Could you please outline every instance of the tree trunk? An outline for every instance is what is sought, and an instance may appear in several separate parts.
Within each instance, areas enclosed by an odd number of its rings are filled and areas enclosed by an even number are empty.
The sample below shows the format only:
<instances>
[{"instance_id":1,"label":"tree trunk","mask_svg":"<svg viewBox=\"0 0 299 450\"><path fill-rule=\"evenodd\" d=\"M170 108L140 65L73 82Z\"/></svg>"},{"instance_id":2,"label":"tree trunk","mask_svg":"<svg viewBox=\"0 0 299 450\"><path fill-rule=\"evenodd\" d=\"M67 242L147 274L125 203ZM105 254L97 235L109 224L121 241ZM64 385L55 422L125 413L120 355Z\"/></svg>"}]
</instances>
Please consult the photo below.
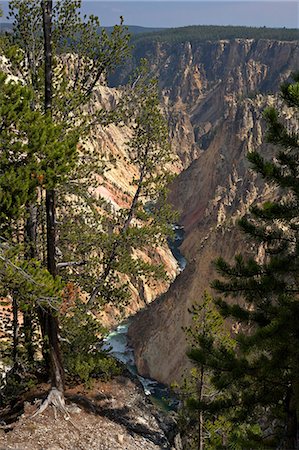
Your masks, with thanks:
<instances>
[{"instance_id":1,"label":"tree trunk","mask_svg":"<svg viewBox=\"0 0 299 450\"><path fill-rule=\"evenodd\" d=\"M17 299L15 293L13 293L12 296L12 300L13 320L13 343L12 354L13 366L16 367L17 363L18 351L19 337L19 333L18 312L18 304Z\"/></svg>"},{"instance_id":2,"label":"tree trunk","mask_svg":"<svg viewBox=\"0 0 299 450\"><path fill-rule=\"evenodd\" d=\"M203 428L203 414L201 409L199 409L198 416L198 450L202 450L204 449ZM201 366L200 371L200 377L197 388L198 392L198 399L200 402L202 401L203 393L204 371L204 367L202 366Z\"/></svg>"},{"instance_id":3,"label":"tree trunk","mask_svg":"<svg viewBox=\"0 0 299 450\"><path fill-rule=\"evenodd\" d=\"M63 366L59 340L59 326L57 318L49 306L40 311L41 322L41 326L43 333L48 339L48 345L50 369L51 381L52 387L57 388L60 392L64 393L64 370ZM52 114L52 16L53 0L42 0L44 43L45 65L45 71L44 75L45 83L45 114ZM55 278L57 273L55 257L56 245L55 207L55 192L53 188L46 191L46 207L47 229L47 266L51 275Z\"/></svg>"},{"instance_id":4,"label":"tree trunk","mask_svg":"<svg viewBox=\"0 0 299 450\"><path fill-rule=\"evenodd\" d=\"M284 444L282 448L286 450L298 450L299 446L298 439L298 427L296 414L288 414L287 421L286 440L285 438Z\"/></svg>"},{"instance_id":5,"label":"tree trunk","mask_svg":"<svg viewBox=\"0 0 299 450\"><path fill-rule=\"evenodd\" d=\"M46 207L47 229L47 266L49 271L55 278L57 274L56 261L56 235L55 212L55 190L46 190Z\"/></svg>"},{"instance_id":6,"label":"tree trunk","mask_svg":"<svg viewBox=\"0 0 299 450\"><path fill-rule=\"evenodd\" d=\"M44 73L45 85L45 112L52 114L52 18L53 0L42 0L43 22L44 44L45 71Z\"/></svg>"},{"instance_id":7,"label":"tree trunk","mask_svg":"<svg viewBox=\"0 0 299 450\"><path fill-rule=\"evenodd\" d=\"M204 449L203 432L203 415L202 411L199 411L199 425L198 434L199 432L198 439L199 439L198 444L198 450L202 450Z\"/></svg>"},{"instance_id":8,"label":"tree trunk","mask_svg":"<svg viewBox=\"0 0 299 450\"><path fill-rule=\"evenodd\" d=\"M37 257L36 245L37 235L37 205L28 204L26 207L27 213L27 217L25 225L24 235L25 245L25 259L28 260L33 259ZM33 337L34 333L33 324L33 309L31 304L27 304L28 308L23 314L23 323L25 346L29 362L33 364L34 358L34 354Z\"/></svg>"},{"instance_id":9,"label":"tree trunk","mask_svg":"<svg viewBox=\"0 0 299 450\"><path fill-rule=\"evenodd\" d=\"M64 391L64 385L65 379L59 340L58 333L59 335L59 326L57 318L52 313L51 308L39 308L39 318L41 323L42 335L48 340L47 344L47 348L46 363L50 371L51 386L57 388L62 394Z\"/></svg>"},{"instance_id":10,"label":"tree trunk","mask_svg":"<svg viewBox=\"0 0 299 450\"><path fill-rule=\"evenodd\" d=\"M23 314L23 322L24 338L24 342L28 360L31 365L34 361L34 347L33 343L34 329L33 325L34 319L33 311L32 310L31 305L29 305L28 310L24 311Z\"/></svg>"},{"instance_id":11,"label":"tree trunk","mask_svg":"<svg viewBox=\"0 0 299 450\"><path fill-rule=\"evenodd\" d=\"M298 450L299 446L299 438L298 421L296 404L296 400L295 396L293 392L293 386L291 386L287 395L286 402L286 436L282 448L286 450Z\"/></svg>"},{"instance_id":12,"label":"tree trunk","mask_svg":"<svg viewBox=\"0 0 299 450\"><path fill-rule=\"evenodd\" d=\"M25 226L25 237L24 235L25 243L25 259L33 259L37 257L36 247L37 233L37 205L27 204L26 206L27 214L27 218Z\"/></svg>"}]
</instances>

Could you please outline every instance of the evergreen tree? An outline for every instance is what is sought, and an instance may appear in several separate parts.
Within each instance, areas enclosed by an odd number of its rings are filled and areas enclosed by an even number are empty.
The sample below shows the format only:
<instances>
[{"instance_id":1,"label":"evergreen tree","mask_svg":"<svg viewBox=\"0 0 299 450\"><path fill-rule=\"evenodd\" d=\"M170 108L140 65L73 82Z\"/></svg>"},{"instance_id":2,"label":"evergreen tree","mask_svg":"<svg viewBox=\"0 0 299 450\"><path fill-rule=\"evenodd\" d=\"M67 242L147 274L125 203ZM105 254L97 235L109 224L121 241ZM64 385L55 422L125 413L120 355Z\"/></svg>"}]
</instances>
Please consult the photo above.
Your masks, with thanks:
<instances>
[{"instance_id":1,"label":"evergreen tree","mask_svg":"<svg viewBox=\"0 0 299 450\"><path fill-rule=\"evenodd\" d=\"M22 86L22 83L9 82L7 75L0 73L0 115L1 127L0 144L1 148L0 159L0 174L1 230L2 237L10 229L10 235L14 227L12 221L20 218L24 212L22 209L28 200L35 195L35 189L37 185L37 179L31 175L36 172L36 166L34 158L28 151L28 141L36 123L40 124L40 114L31 110L32 93L29 88Z\"/></svg>"},{"instance_id":2,"label":"evergreen tree","mask_svg":"<svg viewBox=\"0 0 299 450\"><path fill-rule=\"evenodd\" d=\"M236 343L231 336L225 321L216 307L211 296L205 292L201 303L194 304L189 312L192 314L192 325L185 330L189 347L188 356L193 366L185 378L179 392L182 402L179 416L184 449L211 450L227 448L233 448L237 450L248 448L249 441L256 449L256 440L260 435L260 429L258 425L251 425L246 422L239 424L234 422L234 414L225 408L219 408L220 405L226 405L228 397L226 390L214 385L215 375L215 361L223 369L225 360L234 355Z\"/></svg>"},{"instance_id":3,"label":"evergreen tree","mask_svg":"<svg viewBox=\"0 0 299 450\"><path fill-rule=\"evenodd\" d=\"M116 64L125 54L127 47L127 39L124 35L122 27L116 27L110 36L103 31L100 40L98 34L98 19L93 17L83 22L79 14L80 1L57 1L54 7L51 0L38 2L32 1L24 2L16 0L10 2L10 10L14 20L14 32L11 36L13 45L7 47L7 52L16 75L20 75L30 88L32 95L30 105L32 112L43 117L41 129L30 127L33 134L28 140L25 154L20 156L27 161L22 161L24 167L28 163L29 155L37 160L39 173L31 172L28 164L25 169L40 182L40 200L45 203L46 227L36 223L36 199L28 195L27 208L27 220L23 221L25 240L28 249L24 253L25 258L41 258L35 245L37 240L36 233L46 229L47 237L46 256L49 273L55 278L57 274L56 259L56 189L63 181L63 175L69 173L77 156L77 143L83 127L89 128L90 118L83 111L83 107L89 102L94 90L102 75ZM64 376L58 336L58 325L57 314L51 304L37 308L38 315L46 350L44 354L51 376L52 386L57 389L49 395L53 398L54 392L58 393L61 403L64 386ZM79 42L76 61L62 61L64 51L70 50ZM71 79L66 69L71 62L74 75ZM18 156L15 152L8 155L18 163ZM99 119L96 112L91 118L93 123ZM30 324L30 318L26 313L23 320ZM24 199L28 193L24 186ZM67 138L72 135L71 144ZM28 189L33 184L29 182Z\"/></svg>"},{"instance_id":4,"label":"evergreen tree","mask_svg":"<svg viewBox=\"0 0 299 450\"><path fill-rule=\"evenodd\" d=\"M37 277L42 277L43 270L37 260L24 258L26 251L26 243L22 241L22 226L26 211L26 204L37 201L40 189L48 182L52 184L54 177L63 178L69 167L73 165L72 157L78 138L75 134L66 132L63 141L61 141L61 125L55 125L39 111L34 111L31 106L34 96L32 89L15 81L9 81L8 77L1 73L0 78L1 89L0 112L1 127L0 142L0 195L1 205L0 212L1 245L2 249L1 262L1 295L8 295L12 298L13 312L13 373L18 369L18 346L19 342L18 323L18 313L22 311L25 320L34 305L39 311L49 309L57 310L57 296L52 303L51 283L46 282L42 284L36 281ZM33 361L33 318L31 314L30 336L27 335L28 328L24 319L25 348ZM59 158L63 159L63 155L69 155L69 160L67 164L59 164ZM56 171L51 170L51 156L58 166ZM40 296L31 294L31 290L38 286ZM41 301L41 297L48 298L46 302ZM29 271L33 272L31 276L27 275ZM48 289L48 296L43 292ZM27 288L27 299L24 295ZM57 153L54 157L53 148ZM23 275L26 280L21 281ZM57 280L61 290L61 283ZM11 251L13 256L8 256Z\"/></svg>"},{"instance_id":5,"label":"evergreen tree","mask_svg":"<svg viewBox=\"0 0 299 450\"><path fill-rule=\"evenodd\" d=\"M299 77L297 76L294 83L285 83L281 89L281 96L286 106L293 110L293 120L284 118L283 113L272 108L266 109L265 116L268 122L268 141L277 147L273 160L266 159L258 152L249 153L248 158L256 172L260 173L265 180L280 188L280 199L253 207L249 216L241 219L240 224L246 235L264 247L265 256L263 262L257 262L254 258L246 259L240 255L236 256L234 265L229 264L221 258L217 259L216 266L223 278L213 282L213 287L230 299L229 301L220 298L216 302L223 316L237 321L242 326L235 337L237 347L235 352L219 352L215 346L204 345L196 356L200 362L204 362L211 369L213 385L225 394L223 399L213 401L210 407L217 411L226 411L236 424L246 422L258 424L262 430L260 442L244 444L244 448L272 448L297 449L299 444L298 437L299 379L298 375L299 359L298 338L299 334L298 315L299 311L298 292L299 243L298 239L299 183L299 161L298 157L299 139L298 133ZM209 357L205 359L205 351L209 351ZM238 296L240 301L233 301Z\"/></svg>"},{"instance_id":6,"label":"evergreen tree","mask_svg":"<svg viewBox=\"0 0 299 450\"><path fill-rule=\"evenodd\" d=\"M128 299L126 278L165 276L163 268L136 257L136 251L160 244L169 230L173 215L166 203L166 185L169 180L166 163L170 161L167 127L159 109L156 83L146 78L143 70L137 75L137 79L125 93L126 105L108 112L92 108L92 98L101 78L125 56L127 51L127 39L122 26L117 26L110 36L104 30L99 34L99 21L94 16L82 22L78 10L80 1L41 2L13 0L10 4L11 14L14 18L14 33L11 37L11 45L6 47L6 53L10 57L12 70L26 83L26 88L19 83L6 84L11 89L5 100L8 108L14 109L19 100L17 93L23 89L28 100L25 106L28 119L18 121L11 129L7 121L1 130L4 141L1 164L3 188L11 198L20 199L13 210L9 210L15 226L9 228L12 241L16 239L15 229L19 230L20 244L18 256L15 262L18 267L40 267L40 261L47 265L53 284L62 286L58 271L65 283L58 302L53 303L49 294L48 301L42 302L28 294L27 303L23 291L16 303L16 330L18 310L24 313L25 345L29 355L34 360L34 350L30 345L34 335L30 326L37 312L44 343L43 355L51 374L52 390L48 399L63 406L64 374L58 335L58 314L63 305L70 285L81 288L97 299L100 305L117 300L123 301ZM131 182L137 189L130 206L115 212L93 194L98 174L104 175L105 162L98 160L78 142L79 138L84 139L96 124L125 121L133 126L133 138L127 145L130 162L138 168L138 176ZM70 308L68 320L62 321L67 329L62 333L80 343L75 332L70 333L71 323L78 326L78 317L82 319L81 330L86 330L83 324L92 322L76 296L77 309ZM94 365L81 340L86 360L77 361L75 369L85 379ZM10 171L14 174L20 165L22 170L19 178L24 177L21 193L13 191L18 187L4 182ZM7 285L10 292L15 291L5 269L3 271L3 288ZM2 222L3 230L8 224L8 215L3 209ZM57 263L58 247L63 259ZM68 368L75 364L68 359ZM15 349L21 341L16 339ZM94 336L86 343L93 343Z\"/></svg>"},{"instance_id":7,"label":"evergreen tree","mask_svg":"<svg viewBox=\"0 0 299 450\"><path fill-rule=\"evenodd\" d=\"M143 61L134 78L134 82L127 88L126 97L126 106L130 111L130 119L133 129L132 139L126 144L128 151L128 161L137 169L137 173L132 180L131 184L135 190L133 197L128 208L122 208L116 215L116 219L109 234L107 244L108 250L104 251L102 262L103 270L88 300L89 305L93 304L99 292L106 303L113 296L113 290L119 285L117 273L126 273L131 277L162 278L166 276L162 266L146 262L141 258L136 257L134 250L145 250L161 244L171 232L171 224L174 220L174 214L171 207L167 203L167 186L172 178L169 172L168 164L172 161L167 125L165 120L160 110L158 93L156 80L149 78L147 62ZM121 298L126 296L126 290L121 289L118 294L122 293Z\"/></svg>"},{"instance_id":8,"label":"evergreen tree","mask_svg":"<svg viewBox=\"0 0 299 450\"><path fill-rule=\"evenodd\" d=\"M194 304L189 312L192 314L192 325L185 330L188 343L190 348L187 354L194 366L187 375L181 388L182 406L180 413L181 421L181 428L183 436L184 448L202 450L205 448L216 448L222 445L224 441L224 431L220 425L220 419L213 416L213 414L209 414L208 407L210 401L221 395L213 387L210 379L211 373L207 367L204 359L209 356L201 354L202 358L199 358L201 347L214 346L226 352L229 346L233 349L232 341L224 325L224 320L214 306L211 296L205 292L201 303Z\"/></svg>"}]
</instances>

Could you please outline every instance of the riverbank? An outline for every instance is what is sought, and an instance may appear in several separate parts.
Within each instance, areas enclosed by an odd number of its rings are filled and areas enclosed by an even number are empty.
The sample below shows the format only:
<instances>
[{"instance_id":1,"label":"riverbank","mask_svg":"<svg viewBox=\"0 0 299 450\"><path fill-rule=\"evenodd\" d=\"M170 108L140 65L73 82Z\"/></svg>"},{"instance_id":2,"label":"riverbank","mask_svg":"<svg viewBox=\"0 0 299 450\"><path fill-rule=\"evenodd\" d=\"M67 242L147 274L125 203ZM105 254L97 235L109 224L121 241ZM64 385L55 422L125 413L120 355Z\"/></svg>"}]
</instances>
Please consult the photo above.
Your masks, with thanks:
<instances>
[{"instance_id":1,"label":"riverbank","mask_svg":"<svg viewBox=\"0 0 299 450\"><path fill-rule=\"evenodd\" d=\"M155 380L143 377L139 375L135 364L134 353L128 342L128 338L127 334L130 323L133 318L131 318L121 324L104 339L103 349L108 351L110 355L125 365L127 369L134 379L140 383L146 396L156 405L161 409L165 411L169 411L176 410L178 402L169 387L160 383Z\"/></svg>"}]
</instances>

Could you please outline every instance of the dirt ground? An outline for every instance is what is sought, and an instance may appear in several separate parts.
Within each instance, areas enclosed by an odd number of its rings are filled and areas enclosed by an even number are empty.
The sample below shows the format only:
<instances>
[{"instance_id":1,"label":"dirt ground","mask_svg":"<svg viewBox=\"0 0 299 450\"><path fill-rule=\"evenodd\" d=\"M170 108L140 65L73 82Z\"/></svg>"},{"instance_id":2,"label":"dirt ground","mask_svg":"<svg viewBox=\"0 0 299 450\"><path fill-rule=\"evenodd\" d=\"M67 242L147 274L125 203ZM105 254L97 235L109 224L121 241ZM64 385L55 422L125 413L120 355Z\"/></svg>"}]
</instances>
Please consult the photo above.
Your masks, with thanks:
<instances>
[{"instance_id":1,"label":"dirt ground","mask_svg":"<svg viewBox=\"0 0 299 450\"><path fill-rule=\"evenodd\" d=\"M38 407L38 402L26 402L24 412L14 424L12 429L8 431L2 426L0 437L0 450L138 450L175 449L168 441L169 430L175 427L175 419L157 410L145 396L141 388L128 378L122 376L106 383L98 381L94 382L92 389L87 391L82 385L66 391L69 416L65 416L59 412L55 415L52 407L32 418L32 416Z\"/></svg>"}]
</instances>

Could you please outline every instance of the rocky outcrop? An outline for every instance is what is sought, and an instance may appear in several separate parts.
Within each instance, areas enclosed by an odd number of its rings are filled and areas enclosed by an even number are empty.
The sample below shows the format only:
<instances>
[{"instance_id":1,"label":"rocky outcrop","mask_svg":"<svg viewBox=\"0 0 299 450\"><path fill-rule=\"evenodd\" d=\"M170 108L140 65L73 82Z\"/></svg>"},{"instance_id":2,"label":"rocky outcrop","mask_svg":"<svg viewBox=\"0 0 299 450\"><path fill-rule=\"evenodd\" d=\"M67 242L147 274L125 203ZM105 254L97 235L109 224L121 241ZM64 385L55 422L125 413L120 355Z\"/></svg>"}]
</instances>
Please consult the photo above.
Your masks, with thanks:
<instances>
[{"instance_id":1,"label":"rocky outcrop","mask_svg":"<svg viewBox=\"0 0 299 450\"><path fill-rule=\"evenodd\" d=\"M125 376L120 376L107 382L95 381L91 389L87 389L82 385L68 389L66 393L68 416L63 416L60 412L57 419L49 409L33 418L37 405L32 405L32 394L36 396L36 391L27 395L23 414L13 423L6 426L3 420L1 424L0 435L0 448L8 450L81 450L157 450L161 449L170 450L181 450L180 441L177 426L177 418L175 413L167 414L153 405L143 392L139 385ZM39 391L44 390L46 386L39 386Z\"/></svg>"},{"instance_id":2,"label":"rocky outcrop","mask_svg":"<svg viewBox=\"0 0 299 450\"><path fill-rule=\"evenodd\" d=\"M130 340L134 348L137 367L142 375L149 376L165 383L170 383L180 378L188 364L186 356L186 341L182 328L190 323L189 307L196 301L200 301L203 291L209 288L209 283L216 275L212 265L213 259L220 255L229 260L238 252L258 253L258 249L242 235L236 227L236 220L247 212L252 203L266 199L274 193L274 187L265 184L251 171L246 158L247 153L256 148L269 155L271 150L264 142L264 124L261 113L267 105L275 104L280 107L277 93L280 83L289 77L292 71L298 70L299 52L298 42L283 42L263 40L235 40L192 44L158 44L153 53L154 68L159 75L164 104L169 116L176 149L186 167L193 158L192 163L175 179L170 197L172 202L179 211L187 235L181 249L188 261L185 271L179 275L167 293L136 316L129 330ZM188 142L192 151L186 152L184 145ZM179 152L181 135L183 151Z\"/></svg>"}]
</instances>

